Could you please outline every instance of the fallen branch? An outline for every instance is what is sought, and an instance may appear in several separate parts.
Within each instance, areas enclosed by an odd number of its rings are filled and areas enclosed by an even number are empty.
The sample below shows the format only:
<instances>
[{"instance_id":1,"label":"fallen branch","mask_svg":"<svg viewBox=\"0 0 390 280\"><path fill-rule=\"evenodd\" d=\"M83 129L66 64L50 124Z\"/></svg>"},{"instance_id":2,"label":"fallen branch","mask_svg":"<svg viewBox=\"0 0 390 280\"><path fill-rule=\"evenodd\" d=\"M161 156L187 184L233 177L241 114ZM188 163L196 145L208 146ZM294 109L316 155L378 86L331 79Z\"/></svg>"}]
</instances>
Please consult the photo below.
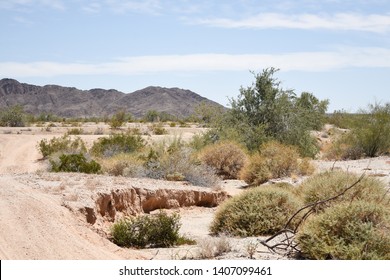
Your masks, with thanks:
<instances>
[{"instance_id":1,"label":"fallen branch","mask_svg":"<svg viewBox=\"0 0 390 280\"><path fill-rule=\"evenodd\" d=\"M284 255L291 255L294 253L298 253L300 252L295 241L295 236L300 226L311 214L315 212L318 206L323 205L329 202L337 199L342 196L348 191L357 185L362 181L366 174L362 174L353 184L347 187L341 192L336 195L326 199L317 201L304 206L296 211L289 219L283 228L283 229L273 235L265 240L260 240L259 242L266 247L271 251L277 253L276 249L282 249ZM297 225L293 230L289 229L291 223L299 214L307 209L307 211L299 220ZM285 233L285 238L275 244L270 244L270 242L279 237L283 235Z\"/></svg>"}]
</instances>

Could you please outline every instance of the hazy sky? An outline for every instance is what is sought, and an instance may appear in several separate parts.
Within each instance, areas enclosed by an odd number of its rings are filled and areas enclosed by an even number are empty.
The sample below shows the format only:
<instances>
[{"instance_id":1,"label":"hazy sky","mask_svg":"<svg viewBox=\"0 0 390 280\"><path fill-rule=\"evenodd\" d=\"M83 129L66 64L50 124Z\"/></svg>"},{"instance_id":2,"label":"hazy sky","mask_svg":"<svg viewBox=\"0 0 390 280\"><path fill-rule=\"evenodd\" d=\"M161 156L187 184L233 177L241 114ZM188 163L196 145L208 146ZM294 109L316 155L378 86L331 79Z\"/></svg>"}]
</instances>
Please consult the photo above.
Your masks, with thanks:
<instances>
[{"instance_id":1,"label":"hazy sky","mask_svg":"<svg viewBox=\"0 0 390 280\"><path fill-rule=\"evenodd\" d=\"M307 90L320 98L330 100L329 112L340 108L352 112L374 102L390 102L390 0L324 0L320 1L300 0L241 0L230 1L148 0L144 1L112 0L0 0L0 78L13 78L22 82L40 85L55 84L83 89L100 88L114 88L128 93L151 85L189 89L224 105L228 105L228 97L237 97L240 86L248 86L254 80L250 70L258 72L267 67L281 68L277 76L285 89L294 89L297 94Z\"/></svg>"}]
</instances>

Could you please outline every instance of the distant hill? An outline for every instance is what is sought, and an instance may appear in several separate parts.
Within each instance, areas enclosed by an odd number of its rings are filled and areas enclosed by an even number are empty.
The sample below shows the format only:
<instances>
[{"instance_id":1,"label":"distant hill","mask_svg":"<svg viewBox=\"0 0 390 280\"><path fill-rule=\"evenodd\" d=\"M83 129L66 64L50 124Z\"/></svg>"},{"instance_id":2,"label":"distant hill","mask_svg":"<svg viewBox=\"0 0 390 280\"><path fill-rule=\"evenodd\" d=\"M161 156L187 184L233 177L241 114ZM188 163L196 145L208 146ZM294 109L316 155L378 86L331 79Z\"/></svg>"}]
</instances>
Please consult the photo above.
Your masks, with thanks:
<instances>
[{"instance_id":1,"label":"distant hill","mask_svg":"<svg viewBox=\"0 0 390 280\"><path fill-rule=\"evenodd\" d=\"M54 85L39 86L21 83L13 79L2 79L0 82L0 108L11 107L9 106L19 105L23 106L25 112L37 115L43 113L51 113L63 117L100 117L106 115L111 115L122 109L130 113L137 118L141 117L151 110L162 112L181 118L191 115L197 105L203 102L215 106L224 107L191 91L177 88L149 87L127 94L113 89L107 90L102 89L80 90L73 87L65 87Z\"/></svg>"}]
</instances>

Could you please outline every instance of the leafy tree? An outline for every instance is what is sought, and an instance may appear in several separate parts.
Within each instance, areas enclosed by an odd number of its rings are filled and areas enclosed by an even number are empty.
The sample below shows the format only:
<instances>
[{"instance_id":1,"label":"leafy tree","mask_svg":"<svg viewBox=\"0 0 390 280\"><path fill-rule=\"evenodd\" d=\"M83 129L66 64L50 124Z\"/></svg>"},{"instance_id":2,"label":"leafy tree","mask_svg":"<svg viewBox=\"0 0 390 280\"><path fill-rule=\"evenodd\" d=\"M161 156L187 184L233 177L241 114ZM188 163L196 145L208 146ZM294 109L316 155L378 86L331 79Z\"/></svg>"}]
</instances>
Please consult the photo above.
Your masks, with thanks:
<instances>
[{"instance_id":1,"label":"leafy tree","mask_svg":"<svg viewBox=\"0 0 390 280\"><path fill-rule=\"evenodd\" d=\"M206 124L210 124L214 123L223 115L224 111L225 110L221 107L208 104L205 102L201 102L200 104L195 107L193 116L195 120L201 123Z\"/></svg>"},{"instance_id":2,"label":"leafy tree","mask_svg":"<svg viewBox=\"0 0 390 280\"><path fill-rule=\"evenodd\" d=\"M322 124L328 104L327 100L320 101L313 94L305 92L298 96L291 90L285 90L280 87L280 82L272 76L279 70L274 68L268 68L257 74L254 73L255 80L250 87L241 87L239 97L230 99L231 107L221 122L216 125L216 134L221 138L228 138L234 135L239 141L244 143L249 150L253 150L258 149L261 143L267 140L277 140L283 143L298 146L300 153L305 156L314 156L318 150L315 141L310 135L310 130L320 128Z\"/></svg>"}]
</instances>

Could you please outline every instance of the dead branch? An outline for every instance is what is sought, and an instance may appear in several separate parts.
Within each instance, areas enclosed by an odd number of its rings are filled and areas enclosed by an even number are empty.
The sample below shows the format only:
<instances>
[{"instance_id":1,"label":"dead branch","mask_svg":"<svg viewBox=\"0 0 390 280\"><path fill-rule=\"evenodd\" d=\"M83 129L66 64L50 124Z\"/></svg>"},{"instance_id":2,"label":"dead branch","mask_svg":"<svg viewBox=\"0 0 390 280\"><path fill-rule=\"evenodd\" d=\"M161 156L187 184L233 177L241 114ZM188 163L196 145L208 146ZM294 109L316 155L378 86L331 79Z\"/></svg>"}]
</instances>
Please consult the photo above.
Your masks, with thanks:
<instances>
[{"instance_id":1,"label":"dead branch","mask_svg":"<svg viewBox=\"0 0 390 280\"><path fill-rule=\"evenodd\" d=\"M280 249L283 251L283 255L290 255L294 253L299 253L296 242L295 241L295 237L299 227L311 214L315 212L318 206L323 205L329 202L337 199L342 196L348 191L357 185L362 181L366 174L362 174L354 183L347 187L341 192L329 198L311 203L297 210L289 219L282 230L281 230L265 240L260 240L260 243L266 247L271 251L277 253L276 249ZM307 211L299 220L297 225L293 230L289 229L290 224L299 214L307 209ZM269 243L276 238L280 238L284 233L285 238L275 244Z\"/></svg>"}]
</instances>

